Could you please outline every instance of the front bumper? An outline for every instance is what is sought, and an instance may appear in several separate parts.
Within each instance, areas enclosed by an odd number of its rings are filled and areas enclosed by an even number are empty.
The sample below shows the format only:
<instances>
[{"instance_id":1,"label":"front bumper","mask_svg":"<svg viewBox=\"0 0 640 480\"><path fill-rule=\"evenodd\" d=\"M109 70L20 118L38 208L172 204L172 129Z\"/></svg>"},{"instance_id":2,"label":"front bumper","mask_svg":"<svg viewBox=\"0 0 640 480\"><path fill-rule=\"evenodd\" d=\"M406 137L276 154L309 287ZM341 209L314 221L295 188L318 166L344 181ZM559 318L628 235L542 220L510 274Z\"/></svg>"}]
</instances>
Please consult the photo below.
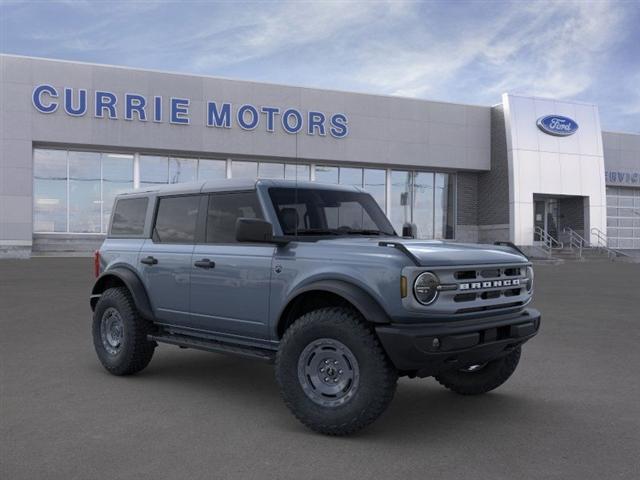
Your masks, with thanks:
<instances>
[{"instance_id":1,"label":"front bumper","mask_svg":"<svg viewBox=\"0 0 640 480\"><path fill-rule=\"evenodd\" d=\"M485 318L454 322L427 324L392 324L376 326L376 332L386 352L397 369L404 373L414 374L420 377L432 376L444 371L487 362L507 354L534 336L540 328L541 313L534 309L526 309L521 312Z\"/></svg>"}]
</instances>

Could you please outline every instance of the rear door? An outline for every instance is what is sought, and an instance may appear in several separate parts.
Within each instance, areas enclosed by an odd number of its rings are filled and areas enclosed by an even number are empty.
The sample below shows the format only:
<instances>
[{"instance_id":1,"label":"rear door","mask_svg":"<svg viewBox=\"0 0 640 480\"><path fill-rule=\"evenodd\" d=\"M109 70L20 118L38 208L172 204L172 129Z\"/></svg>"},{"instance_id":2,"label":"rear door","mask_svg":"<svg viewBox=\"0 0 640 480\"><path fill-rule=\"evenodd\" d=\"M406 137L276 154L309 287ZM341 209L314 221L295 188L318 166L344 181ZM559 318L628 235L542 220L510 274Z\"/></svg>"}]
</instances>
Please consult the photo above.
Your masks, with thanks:
<instances>
[{"instance_id":1,"label":"rear door","mask_svg":"<svg viewBox=\"0 0 640 480\"><path fill-rule=\"evenodd\" d=\"M198 214L202 196L198 195L163 196L158 199L152 232L152 238L145 241L139 256L140 268L156 319L160 323L182 326L188 326L190 317L189 312L189 297L191 262L195 242Z\"/></svg>"},{"instance_id":2,"label":"rear door","mask_svg":"<svg viewBox=\"0 0 640 480\"><path fill-rule=\"evenodd\" d=\"M259 244L237 243L235 239L235 226L237 218L263 218L261 208L255 191L211 193L208 197L204 243L196 245L192 255L191 284L191 305L192 323L194 327L238 340L244 338L254 340L269 340L268 323L269 295L272 262L275 246L270 244Z\"/></svg>"}]
</instances>

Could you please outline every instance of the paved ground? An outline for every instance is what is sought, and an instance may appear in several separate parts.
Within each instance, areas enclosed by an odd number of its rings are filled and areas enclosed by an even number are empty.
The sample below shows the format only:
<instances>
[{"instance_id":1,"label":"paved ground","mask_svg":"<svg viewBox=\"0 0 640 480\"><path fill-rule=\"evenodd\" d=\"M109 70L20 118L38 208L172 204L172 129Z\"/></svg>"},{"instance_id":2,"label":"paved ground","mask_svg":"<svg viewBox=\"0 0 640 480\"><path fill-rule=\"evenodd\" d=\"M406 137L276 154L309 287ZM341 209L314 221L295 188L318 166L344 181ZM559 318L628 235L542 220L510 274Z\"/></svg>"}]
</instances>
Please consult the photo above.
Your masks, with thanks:
<instances>
[{"instance_id":1,"label":"paved ground","mask_svg":"<svg viewBox=\"0 0 640 480\"><path fill-rule=\"evenodd\" d=\"M161 346L148 369L136 377L118 378L108 375L98 363L91 346L87 297L91 281L91 259L45 258L27 261L0 261L0 463L0 479L204 479L219 478L266 479L360 478L589 479L640 479L640 265L599 263L537 267L537 306L545 313L542 332L524 350L522 362L514 377L499 390L480 398L466 398L447 392L431 380L402 380L392 406L376 424L355 437L336 439L310 433L293 418L280 401L270 366L231 357Z\"/></svg>"}]
</instances>

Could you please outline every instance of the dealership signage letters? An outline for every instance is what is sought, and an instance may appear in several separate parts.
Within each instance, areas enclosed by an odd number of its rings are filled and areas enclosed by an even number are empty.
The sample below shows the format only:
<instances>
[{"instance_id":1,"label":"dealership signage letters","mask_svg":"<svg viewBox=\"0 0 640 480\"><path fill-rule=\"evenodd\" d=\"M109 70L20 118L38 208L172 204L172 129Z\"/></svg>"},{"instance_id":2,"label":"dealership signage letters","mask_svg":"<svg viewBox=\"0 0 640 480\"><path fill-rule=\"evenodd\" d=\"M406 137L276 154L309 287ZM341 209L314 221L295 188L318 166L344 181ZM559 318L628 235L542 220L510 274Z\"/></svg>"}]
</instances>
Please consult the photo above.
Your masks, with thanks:
<instances>
[{"instance_id":1,"label":"dealership signage letters","mask_svg":"<svg viewBox=\"0 0 640 480\"><path fill-rule=\"evenodd\" d=\"M609 184L613 184L640 185L640 172L633 172L611 171L605 171L605 179Z\"/></svg>"},{"instance_id":2,"label":"dealership signage letters","mask_svg":"<svg viewBox=\"0 0 640 480\"><path fill-rule=\"evenodd\" d=\"M578 129L578 124L570 118L558 115L548 115L538 119L536 123L540 130L550 135L559 136L568 136L574 134Z\"/></svg>"},{"instance_id":3,"label":"dealership signage letters","mask_svg":"<svg viewBox=\"0 0 640 480\"><path fill-rule=\"evenodd\" d=\"M32 94L32 103L39 112L47 114L56 112L60 106L68 116L77 116L92 115L96 118L119 119L118 112L125 120L148 121L159 123L167 122L179 125L191 125L190 99L173 97L166 99L161 96L148 97L140 94L126 93L121 99L113 92L96 90L92 96L92 109L88 100L89 95L87 89L64 88L62 92L49 84L42 84L35 87ZM328 115L320 111L309 111L305 113L295 108L282 108L271 106L256 106L249 104L237 106L227 103L207 101L205 111L205 125L209 127L229 129L236 125L245 130L254 130L260 127L270 133L280 129L290 134L296 134L303 131L309 135L325 136L328 134L338 139L348 136L348 117L343 113L336 113Z\"/></svg>"}]
</instances>

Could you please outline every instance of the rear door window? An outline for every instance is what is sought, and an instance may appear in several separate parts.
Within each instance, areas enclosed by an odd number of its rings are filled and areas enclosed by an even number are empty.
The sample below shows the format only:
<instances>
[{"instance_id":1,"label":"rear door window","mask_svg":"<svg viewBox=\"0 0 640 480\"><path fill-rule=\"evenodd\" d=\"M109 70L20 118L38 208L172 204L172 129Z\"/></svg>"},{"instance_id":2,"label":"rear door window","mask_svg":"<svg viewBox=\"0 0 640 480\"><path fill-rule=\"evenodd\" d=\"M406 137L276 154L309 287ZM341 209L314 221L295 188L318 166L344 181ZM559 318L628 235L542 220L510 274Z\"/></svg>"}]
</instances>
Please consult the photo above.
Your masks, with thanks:
<instances>
[{"instance_id":1,"label":"rear door window","mask_svg":"<svg viewBox=\"0 0 640 480\"><path fill-rule=\"evenodd\" d=\"M206 235L206 243L236 243L236 222L238 218L263 218L262 211L257 197L256 192L239 192L237 193L230 193L210 194L209 199L207 216Z\"/></svg>"},{"instance_id":2,"label":"rear door window","mask_svg":"<svg viewBox=\"0 0 640 480\"><path fill-rule=\"evenodd\" d=\"M110 234L121 236L137 236L143 234L148 202L148 198L142 196L141 198L119 199L116 204L114 211Z\"/></svg>"},{"instance_id":3,"label":"rear door window","mask_svg":"<svg viewBox=\"0 0 640 480\"><path fill-rule=\"evenodd\" d=\"M155 224L152 234L153 241L157 243L195 243L196 229L200 199L200 195L183 195L185 196L165 197L159 199Z\"/></svg>"}]
</instances>

